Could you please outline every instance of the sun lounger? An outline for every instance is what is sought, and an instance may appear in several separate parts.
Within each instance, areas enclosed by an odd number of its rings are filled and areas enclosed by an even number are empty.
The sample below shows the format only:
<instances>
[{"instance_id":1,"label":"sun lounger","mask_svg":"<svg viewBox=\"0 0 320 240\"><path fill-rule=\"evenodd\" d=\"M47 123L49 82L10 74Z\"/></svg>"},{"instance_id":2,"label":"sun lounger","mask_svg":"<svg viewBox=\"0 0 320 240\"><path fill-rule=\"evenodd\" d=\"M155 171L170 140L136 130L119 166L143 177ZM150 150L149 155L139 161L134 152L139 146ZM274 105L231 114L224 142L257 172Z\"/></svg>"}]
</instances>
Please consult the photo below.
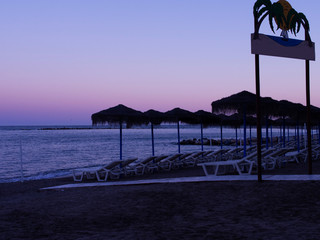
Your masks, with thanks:
<instances>
[{"instance_id":1,"label":"sun lounger","mask_svg":"<svg viewBox=\"0 0 320 240\"><path fill-rule=\"evenodd\" d=\"M203 169L206 176L213 175L208 173L208 167L212 167L215 168L214 171L214 175L216 175L217 177L219 170L221 165L222 166L226 167L230 166L235 170L237 171L239 175L242 175L243 173L241 170L240 165L240 163L242 167L245 165L249 167L249 168L251 172L252 165L253 163L249 161L245 160L229 160L225 161L221 161L211 162L202 163L198 164L199 167L200 165Z\"/></svg>"},{"instance_id":2,"label":"sun lounger","mask_svg":"<svg viewBox=\"0 0 320 240\"><path fill-rule=\"evenodd\" d=\"M96 178L99 181L107 181L109 174L113 178L119 178L121 174L125 173L124 172L124 169L127 165L136 160L138 159L136 158L130 158L132 159L120 160L114 161L104 166L100 167L88 168L73 170L73 177L74 181L78 182L82 182L84 175L85 177L86 175L87 179L92 179Z\"/></svg>"},{"instance_id":3,"label":"sun lounger","mask_svg":"<svg viewBox=\"0 0 320 240\"><path fill-rule=\"evenodd\" d=\"M151 156L136 162L131 166L126 169L127 174L131 175L135 174L136 175L143 175L145 173L145 169L147 165L151 162L154 162L152 161L158 157L156 156Z\"/></svg>"},{"instance_id":4,"label":"sun lounger","mask_svg":"<svg viewBox=\"0 0 320 240\"><path fill-rule=\"evenodd\" d=\"M203 151L199 151L201 152L196 152L188 156L183 159L182 158L183 167L195 167L197 164L200 158L201 159L202 159L202 155L206 152Z\"/></svg>"},{"instance_id":5,"label":"sun lounger","mask_svg":"<svg viewBox=\"0 0 320 240\"><path fill-rule=\"evenodd\" d=\"M145 172L152 173L159 170L159 162L169 157L168 155L162 155L158 156L146 165L145 170Z\"/></svg>"},{"instance_id":6,"label":"sun lounger","mask_svg":"<svg viewBox=\"0 0 320 240\"><path fill-rule=\"evenodd\" d=\"M307 153L308 149L306 148L300 151L293 151L287 152L282 160L282 162L294 162L299 163L306 162L307 157Z\"/></svg>"},{"instance_id":7,"label":"sun lounger","mask_svg":"<svg viewBox=\"0 0 320 240\"><path fill-rule=\"evenodd\" d=\"M131 158L124 160L120 163L119 167L112 169L109 174L111 179L119 179L121 175L125 175L125 176L129 175L129 172L131 168L130 164L136 161L138 159L136 158Z\"/></svg>"},{"instance_id":8,"label":"sun lounger","mask_svg":"<svg viewBox=\"0 0 320 240\"><path fill-rule=\"evenodd\" d=\"M243 158L235 160L218 161L202 163L201 163L197 165L202 167L206 176L210 175L208 171L208 167L212 167L214 170L214 175L218 175L220 167L223 166L226 168L228 167L232 167L232 170L236 170L240 176L241 175L242 175L246 169L248 169L247 174L251 174L254 162L252 159L257 156L257 152L255 152Z\"/></svg>"},{"instance_id":9,"label":"sun lounger","mask_svg":"<svg viewBox=\"0 0 320 240\"><path fill-rule=\"evenodd\" d=\"M292 150L292 148L282 148L280 149L274 150L272 153L265 156L264 156L262 160L263 164L265 170L271 170L277 167L281 167L281 160L286 153Z\"/></svg>"},{"instance_id":10,"label":"sun lounger","mask_svg":"<svg viewBox=\"0 0 320 240\"><path fill-rule=\"evenodd\" d=\"M175 161L184 154L177 153L179 154L174 154L167 157L158 162L158 167L163 170L169 171L171 170L174 163L174 161Z\"/></svg>"},{"instance_id":11,"label":"sun lounger","mask_svg":"<svg viewBox=\"0 0 320 240\"><path fill-rule=\"evenodd\" d=\"M229 149L220 149L218 150L213 152L204 157L205 161L205 162L209 162L214 161L221 160L223 154L229 151Z\"/></svg>"},{"instance_id":12,"label":"sun lounger","mask_svg":"<svg viewBox=\"0 0 320 240\"><path fill-rule=\"evenodd\" d=\"M79 169L73 170L73 177L74 181L79 182L81 182L82 181L84 176L86 176L88 180L89 179L93 179L96 177L98 181L106 181L108 177L109 172L113 169L117 167L120 167L120 165L122 161L120 160L116 160L118 161L114 161L104 166L100 167L96 167ZM104 177L101 177L101 174L104 173Z\"/></svg>"}]
</instances>

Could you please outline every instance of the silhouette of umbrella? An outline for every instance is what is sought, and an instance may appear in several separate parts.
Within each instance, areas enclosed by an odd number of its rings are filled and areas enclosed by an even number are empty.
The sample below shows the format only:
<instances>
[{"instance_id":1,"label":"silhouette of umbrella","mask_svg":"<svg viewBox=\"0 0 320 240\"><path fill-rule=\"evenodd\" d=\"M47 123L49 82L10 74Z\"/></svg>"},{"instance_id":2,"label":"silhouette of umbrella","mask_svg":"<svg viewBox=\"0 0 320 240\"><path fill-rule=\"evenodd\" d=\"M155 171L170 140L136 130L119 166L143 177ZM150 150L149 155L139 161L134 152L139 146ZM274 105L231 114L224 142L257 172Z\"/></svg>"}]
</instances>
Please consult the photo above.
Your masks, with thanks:
<instances>
[{"instance_id":1,"label":"silhouette of umbrella","mask_svg":"<svg viewBox=\"0 0 320 240\"><path fill-rule=\"evenodd\" d=\"M189 111L179 108L175 108L171 110L166 112L165 113L165 122L173 122L177 123L178 141L178 153L180 153L181 152L180 147L180 127L179 123L180 121L185 123L192 124L197 124L198 122L197 116L193 113Z\"/></svg>"},{"instance_id":2,"label":"silhouette of umbrella","mask_svg":"<svg viewBox=\"0 0 320 240\"><path fill-rule=\"evenodd\" d=\"M198 110L200 111L195 112L196 117L197 116L199 123L200 121L201 133L201 149L203 152L203 127L205 127L217 125L220 123L220 118L216 115L213 114L209 112L207 112L203 110Z\"/></svg>"},{"instance_id":3,"label":"silhouette of umbrella","mask_svg":"<svg viewBox=\"0 0 320 240\"><path fill-rule=\"evenodd\" d=\"M152 144L152 153L153 157L155 155L154 148L154 125L159 125L163 122L165 118L165 114L161 112L152 109L145 112L144 113L145 116L150 123L151 124L151 128Z\"/></svg>"},{"instance_id":4,"label":"silhouette of umbrella","mask_svg":"<svg viewBox=\"0 0 320 240\"><path fill-rule=\"evenodd\" d=\"M122 124L126 122L126 127L129 128L134 125L139 125L146 124L149 122L148 121L142 112L133 109L125 106L121 104L117 105L117 106L92 114L91 118L92 120L93 125L108 123L119 123L120 129L120 160L122 160Z\"/></svg>"}]
</instances>

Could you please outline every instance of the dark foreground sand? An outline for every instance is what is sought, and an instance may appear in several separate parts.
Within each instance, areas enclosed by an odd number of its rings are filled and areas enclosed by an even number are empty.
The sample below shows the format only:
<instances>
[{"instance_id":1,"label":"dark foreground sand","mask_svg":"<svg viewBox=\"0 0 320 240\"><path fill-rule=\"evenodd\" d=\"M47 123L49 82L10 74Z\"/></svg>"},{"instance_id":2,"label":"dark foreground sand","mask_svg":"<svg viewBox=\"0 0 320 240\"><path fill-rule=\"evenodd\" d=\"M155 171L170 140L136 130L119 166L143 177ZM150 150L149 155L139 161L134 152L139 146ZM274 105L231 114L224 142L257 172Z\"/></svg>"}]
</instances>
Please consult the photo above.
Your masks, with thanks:
<instances>
[{"instance_id":1,"label":"dark foreground sand","mask_svg":"<svg viewBox=\"0 0 320 240\"><path fill-rule=\"evenodd\" d=\"M320 233L320 182L301 182L297 181L283 182L223 182L143 185L83 188L45 191L39 191L40 188L73 182L70 178L17 183L0 184L0 239L162 239L319 239ZM160 177L202 175L201 169L187 169L174 173L161 173L153 176ZM292 164L286 168L277 170L274 173L306 173L306 167ZM314 173L319 173L319 166L317 162Z\"/></svg>"}]
</instances>

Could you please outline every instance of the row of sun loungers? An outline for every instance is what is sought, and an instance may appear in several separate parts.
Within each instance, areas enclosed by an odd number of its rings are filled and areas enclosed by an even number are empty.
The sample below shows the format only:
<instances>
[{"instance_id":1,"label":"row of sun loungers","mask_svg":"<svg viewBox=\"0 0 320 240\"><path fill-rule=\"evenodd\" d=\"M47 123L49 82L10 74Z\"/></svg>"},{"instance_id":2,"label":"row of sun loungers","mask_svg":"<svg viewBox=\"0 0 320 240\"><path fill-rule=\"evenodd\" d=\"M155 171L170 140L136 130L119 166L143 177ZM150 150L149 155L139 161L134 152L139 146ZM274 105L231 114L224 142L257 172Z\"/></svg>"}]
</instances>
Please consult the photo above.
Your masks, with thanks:
<instances>
[{"instance_id":1,"label":"row of sun loungers","mask_svg":"<svg viewBox=\"0 0 320 240\"><path fill-rule=\"evenodd\" d=\"M73 171L73 177L74 181L79 182L83 181L83 178L90 179L95 179L98 181L106 181L109 179L118 179L122 176L127 176L140 175L162 171L169 171L181 168L201 166L206 176L207 175L220 175L223 168L223 173L229 172L236 173L240 175L245 174L251 174L257 167L257 154L256 147L247 148L247 155L243 158L243 148L223 149L212 151L203 151L181 154L153 156L140 160L136 158L131 158L123 160L114 161L104 166L91 168L79 169ZM286 148L276 148L262 149L262 168L265 170L270 170L282 167L289 162L303 163L307 161L307 149L303 149L298 151L291 147ZM313 159L319 159L320 155L320 146L313 146Z\"/></svg>"}]
</instances>

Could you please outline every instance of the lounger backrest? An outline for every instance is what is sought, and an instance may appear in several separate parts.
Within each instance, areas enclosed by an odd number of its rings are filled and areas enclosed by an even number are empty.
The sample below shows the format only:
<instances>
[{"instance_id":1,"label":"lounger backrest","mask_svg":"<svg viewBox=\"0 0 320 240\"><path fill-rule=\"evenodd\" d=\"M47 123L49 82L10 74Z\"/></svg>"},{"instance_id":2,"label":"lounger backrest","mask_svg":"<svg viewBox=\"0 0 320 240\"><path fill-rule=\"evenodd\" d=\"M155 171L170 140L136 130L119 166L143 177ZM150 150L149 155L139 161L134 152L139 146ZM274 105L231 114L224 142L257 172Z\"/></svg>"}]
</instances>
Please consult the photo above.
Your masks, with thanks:
<instances>
[{"instance_id":1,"label":"lounger backrest","mask_svg":"<svg viewBox=\"0 0 320 240\"><path fill-rule=\"evenodd\" d=\"M189 157L196 158L200 156L205 152L202 151L200 152L198 152L190 155Z\"/></svg>"},{"instance_id":2,"label":"lounger backrest","mask_svg":"<svg viewBox=\"0 0 320 240\"><path fill-rule=\"evenodd\" d=\"M161 155L157 157L152 161L155 163L157 163L164 159L168 157L168 155Z\"/></svg>"},{"instance_id":3,"label":"lounger backrest","mask_svg":"<svg viewBox=\"0 0 320 240\"><path fill-rule=\"evenodd\" d=\"M121 167L124 167L130 164L138 159L139 158L129 158L131 159L127 159L122 162Z\"/></svg>"},{"instance_id":4,"label":"lounger backrest","mask_svg":"<svg viewBox=\"0 0 320 240\"><path fill-rule=\"evenodd\" d=\"M148 157L144 159L137 163L140 164L145 164L149 162L150 162L156 158L158 157L155 156L150 156L152 157Z\"/></svg>"},{"instance_id":5,"label":"lounger backrest","mask_svg":"<svg viewBox=\"0 0 320 240\"><path fill-rule=\"evenodd\" d=\"M103 167L105 169L111 169L115 167L120 166L120 164L124 161L120 160L115 160L117 161L114 161L108 164Z\"/></svg>"}]
</instances>

